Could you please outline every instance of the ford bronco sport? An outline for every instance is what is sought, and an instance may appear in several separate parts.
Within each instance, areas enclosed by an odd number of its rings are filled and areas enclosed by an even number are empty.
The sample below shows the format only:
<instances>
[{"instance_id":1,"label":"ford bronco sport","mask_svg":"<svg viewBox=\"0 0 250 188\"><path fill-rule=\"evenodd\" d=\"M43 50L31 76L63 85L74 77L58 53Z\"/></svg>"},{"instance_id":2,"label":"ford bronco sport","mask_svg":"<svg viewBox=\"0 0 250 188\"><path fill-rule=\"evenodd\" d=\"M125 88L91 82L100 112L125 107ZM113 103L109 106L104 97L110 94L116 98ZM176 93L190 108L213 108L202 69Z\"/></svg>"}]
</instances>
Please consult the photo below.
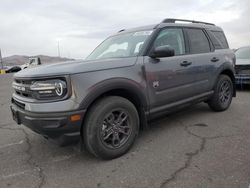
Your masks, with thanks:
<instances>
[{"instance_id":1,"label":"ford bronco sport","mask_svg":"<svg viewBox=\"0 0 250 188\"><path fill-rule=\"evenodd\" d=\"M83 61L66 62L58 64L52 64L23 70L15 74L13 84L14 92L12 98L11 110L14 119L18 124L22 124L47 138L55 140L62 145L82 138L83 144L89 152L98 157L105 159L111 159L120 156L128 151L133 144L140 129L146 126L148 121L182 107L205 101L213 111L224 111L231 105L232 97L236 95L234 71L235 57L233 51L229 49L223 30L213 24L187 20L165 19L160 24L120 31L103 42Z\"/></svg>"}]
</instances>

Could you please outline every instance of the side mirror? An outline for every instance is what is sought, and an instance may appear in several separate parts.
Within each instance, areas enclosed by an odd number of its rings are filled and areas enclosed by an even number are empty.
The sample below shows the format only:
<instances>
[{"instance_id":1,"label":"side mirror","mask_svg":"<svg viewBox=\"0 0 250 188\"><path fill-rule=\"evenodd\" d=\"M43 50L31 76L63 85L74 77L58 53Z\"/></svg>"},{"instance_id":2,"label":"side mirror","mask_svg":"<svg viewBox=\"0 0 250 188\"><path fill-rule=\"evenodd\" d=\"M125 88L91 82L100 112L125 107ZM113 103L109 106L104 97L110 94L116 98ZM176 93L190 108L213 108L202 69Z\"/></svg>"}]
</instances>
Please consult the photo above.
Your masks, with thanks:
<instances>
[{"instance_id":1,"label":"side mirror","mask_svg":"<svg viewBox=\"0 0 250 188\"><path fill-rule=\"evenodd\" d=\"M152 58L156 58L167 57L171 57L175 55L175 50L171 47L168 45L164 45L166 46L161 46L157 47L151 51L150 55L148 55Z\"/></svg>"}]
</instances>

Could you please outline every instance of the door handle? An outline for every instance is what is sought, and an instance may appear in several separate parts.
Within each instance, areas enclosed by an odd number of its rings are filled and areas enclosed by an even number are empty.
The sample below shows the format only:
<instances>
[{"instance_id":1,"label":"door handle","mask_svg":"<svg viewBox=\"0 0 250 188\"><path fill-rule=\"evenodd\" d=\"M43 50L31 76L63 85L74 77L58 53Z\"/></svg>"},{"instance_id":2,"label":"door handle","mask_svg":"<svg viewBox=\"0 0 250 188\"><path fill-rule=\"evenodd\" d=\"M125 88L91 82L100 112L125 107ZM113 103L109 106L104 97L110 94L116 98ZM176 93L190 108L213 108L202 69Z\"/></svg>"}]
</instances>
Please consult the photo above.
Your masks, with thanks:
<instances>
[{"instance_id":1,"label":"door handle","mask_svg":"<svg viewBox=\"0 0 250 188\"><path fill-rule=\"evenodd\" d=\"M180 63L180 65L185 67L191 65L193 63L188 61L182 61L184 62Z\"/></svg>"},{"instance_id":2,"label":"door handle","mask_svg":"<svg viewBox=\"0 0 250 188\"><path fill-rule=\"evenodd\" d=\"M216 62L220 60L216 57L213 57L211 60L211 62Z\"/></svg>"}]
</instances>

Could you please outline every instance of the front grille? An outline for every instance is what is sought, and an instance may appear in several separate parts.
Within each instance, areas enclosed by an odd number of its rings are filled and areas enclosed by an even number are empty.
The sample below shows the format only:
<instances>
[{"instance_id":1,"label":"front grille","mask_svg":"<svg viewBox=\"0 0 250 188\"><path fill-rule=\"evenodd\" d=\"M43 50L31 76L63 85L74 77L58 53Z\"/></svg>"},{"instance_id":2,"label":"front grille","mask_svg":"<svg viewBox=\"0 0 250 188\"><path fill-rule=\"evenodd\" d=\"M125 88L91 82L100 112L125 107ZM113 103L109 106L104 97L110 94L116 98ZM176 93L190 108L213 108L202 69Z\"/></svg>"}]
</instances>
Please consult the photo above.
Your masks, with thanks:
<instances>
[{"instance_id":1,"label":"front grille","mask_svg":"<svg viewBox=\"0 0 250 188\"><path fill-rule=\"evenodd\" d=\"M21 108L21 109L25 109L25 104L18 101L12 98L12 103Z\"/></svg>"},{"instance_id":2,"label":"front grille","mask_svg":"<svg viewBox=\"0 0 250 188\"><path fill-rule=\"evenodd\" d=\"M15 79L15 82L19 84L30 85L31 85L31 82L33 81L29 80L19 79Z\"/></svg>"},{"instance_id":3,"label":"front grille","mask_svg":"<svg viewBox=\"0 0 250 188\"><path fill-rule=\"evenodd\" d=\"M250 65L236 65L235 68L236 74L250 74Z\"/></svg>"},{"instance_id":4,"label":"front grille","mask_svg":"<svg viewBox=\"0 0 250 188\"><path fill-rule=\"evenodd\" d=\"M32 95L32 93L30 89L31 81L32 80L25 80L19 79L15 79L13 83L13 87L14 89L16 94L23 97L29 98L33 98Z\"/></svg>"}]
</instances>

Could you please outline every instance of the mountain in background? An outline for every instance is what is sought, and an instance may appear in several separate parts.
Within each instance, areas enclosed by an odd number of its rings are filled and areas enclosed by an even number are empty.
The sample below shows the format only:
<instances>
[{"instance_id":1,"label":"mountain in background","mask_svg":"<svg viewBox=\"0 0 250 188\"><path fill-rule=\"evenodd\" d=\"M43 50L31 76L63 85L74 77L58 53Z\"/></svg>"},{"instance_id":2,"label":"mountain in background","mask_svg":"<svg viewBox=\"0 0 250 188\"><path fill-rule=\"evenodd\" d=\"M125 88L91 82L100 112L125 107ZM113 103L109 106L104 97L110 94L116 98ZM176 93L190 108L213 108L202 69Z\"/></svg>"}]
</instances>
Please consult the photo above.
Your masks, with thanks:
<instances>
[{"instance_id":1,"label":"mountain in background","mask_svg":"<svg viewBox=\"0 0 250 188\"><path fill-rule=\"evenodd\" d=\"M42 55L32 56L16 55L12 55L14 56L4 57L3 60L3 64L7 66L12 65L21 65L28 62L29 57L40 57L41 61L42 64L55 63L60 62L71 61L76 59L72 59L63 57L57 57Z\"/></svg>"}]
</instances>

